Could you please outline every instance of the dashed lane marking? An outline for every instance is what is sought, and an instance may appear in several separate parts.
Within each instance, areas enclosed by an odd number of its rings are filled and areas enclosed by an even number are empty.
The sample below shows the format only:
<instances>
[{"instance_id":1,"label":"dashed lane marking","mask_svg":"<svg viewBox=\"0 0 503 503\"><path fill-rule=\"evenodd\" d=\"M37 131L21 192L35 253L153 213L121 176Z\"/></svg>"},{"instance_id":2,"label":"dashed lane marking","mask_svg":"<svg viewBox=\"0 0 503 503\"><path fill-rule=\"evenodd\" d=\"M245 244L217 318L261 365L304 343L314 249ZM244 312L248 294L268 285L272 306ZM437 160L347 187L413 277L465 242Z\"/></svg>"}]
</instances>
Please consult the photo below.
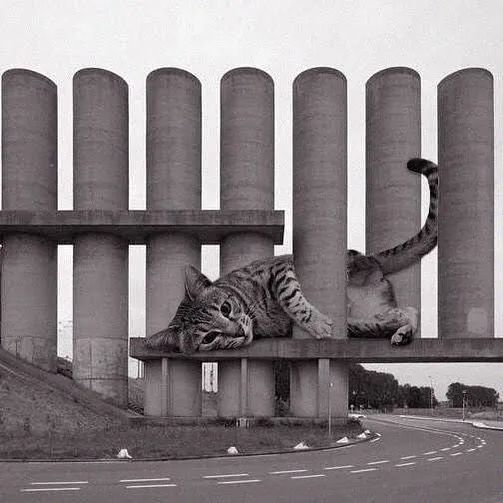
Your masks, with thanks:
<instances>
[{"instance_id":1,"label":"dashed lane marking","mask_svg":"<svg viewBox=\"0 0 503 503\"><path fill-rule=\"evenodd\" d=\"M387 460L378 460L380 461L368 462L367 465L375 465L388 463L391 461Z\"/></svg>"},{"instance_id":2,"label":"dashed lane marking","mask_svg":"<svg viewBox=\"0 0 503 503\"><path fill-rule=\"evenodd\" d=\"M325 467L324 470L337 470L350 468L354 468L354 465L343 465L339 466Z\"/></svg>"},{"instance_id":3,"label":"dashed lane marking","mask_svg":"<svg viewBox=\"0 0 503 503\"><path fill-rule=\"evenodd\" d=\"M128 483L145 482L156 482L167 481L171 480L171 479L167 477L165 478L154 478L134 479L122 479L118 482L124 483Z\"/></svg>"},{"instance_id":4,"label":"dashed lane marking","mask_svg":"<svg viewBox=\"0 0 503 503\"><path fill-rule=\"evenodd\" d=\"M247 473L241 473L239 474L229 474L211 475L203 476L203 478L208 479L224 478L237 477L245 477L250 475Z\"/></svg>"},{"instance_id":5,"label":"dashed lane marking","mask_svg":"<svg viewBox=\"0 0 503 503\"><path fill-rule=\"evenodd\" d=\"M88 484L88 481L61 481L59 482L53 481L49 482L31 482L30 485L75 485Z\"/></svg>"},{"instance_id":6,"label":"dashed lane marking","mask_svg":"<svg viewBox=\"0 0 503 503\"><path fill-rule=\"evenodd\" d=\"M409 463L403 463L393 465L396 467L402 467L414 465L417 463L415 462L407 462Z\"/></svg>"},{"instance_id":7,"label":"dashed lane marking","mask_svg":"<svg viewBox=\"0 0 503 503\"><path fill-rule=\"evenodd\" d=\"M314 474L310 475L306 475L292 476L289 478L294 479L300 479L315 478L326 477L326 475L324 474Z\"/></svg>"},{"instance_id":8,"label":"dashed lane marking","mask_svg":"<svg viewBox=\"0 0 503 503\"><path fill-rule=\"evenodd\" d=\"M435 461L439 460L444 459L443 456L437 456L439 457L430 458L426 461Z\"/></svg>"},{"instance_id":9,"label":"dashed lane marking","mask_svg":"<svg viewBox=\"0 0 503 503\"><path fill-rule=\"evenodd\" d=\"M51 487L53 488L45 487L43 488L39 488L21 489L20 492L42 492L63 491L77 491L81 489L78 487L63 487L59 488Z\"/></svg>"},{"instance_id":10,"label":"dashed lane marking","mask_svg":"<svg viewBox=\"0 0 503 503\"><path fill-rule=\"evenodd\" d=\"M463 454L462 452L459 452L450 454L452 456L458 456Z\"/></svg>"},{"instance_id":11,"label":"dashed lane marking","mask_svg":"<svg viewBox=\"0 0 503 503\"><path fill-rule=\"evenodd\" d=\"M451 448L452 447L448 447L440 449L440 451L445 452L445 451L449 451Z\"/></svg>"},{"instance_id":12,"label":"dashed lane marking","mask_svg":"<svg viewBox=\"0 0 503 503\"><path fill-rule=\"evenodd\" d=\"M295 469L291 470L286 470L269 472L270 475L277 475L284 474L299 473L306 472L309 470L305 469Z\"/></svg>"},{"instance_id":13,"label":"dashed lane marking","mask_svg":"<svg viewBox=\"0 0 503 503\"><path fill-rule=\"evenodd\" d=\"M436 454L438 451L428 451L430 452L425 452L423 455L427 456L428 455Z\"/></svg>"},{"instance_id":14,"label":"dashed lane marking","mask_svg":"<svg viewBox=\"0 0 503 503\"><path fill-rule=\"evenodd\" d=\"M477 449L475 448L471 448L469 449L468 449L464 452L473 452Z\"/></svg>"},{"instance_id":15,"label":"dashed lane marking","mask_svg":"<svg viewBox=\"0 0 503 503\"><path fill-rule=\"evenodd\" d=\"M217 482L217 484L222 485L239 484L254 483L261 482L261 480L259 479L248 479L244 480L240 480L226 481L221 481Z\"/></svg>"},{"instance_id":16,"label":"dashed lane marking","mask_svg":"<svg viewBox=\"0 0 503 503\"><path fill-rule=\"evenodd\" d=\"M409 455L411 456L406 456L399 458L402 460L404 460L413 459L417 457L416 455Z\"/></svg>"},{"instance_id":17,"label":"dashed lane marking","mask_svg":"<svg viewBox=\"0 0 503 503\"><path fill-rule=\"evenodd\" d=\"M126 486L126 489L134 489L153 488L175 487L178 485L174 484L148 484L146 485L132 485Z\"/></svg>"},{"instance_id":18,"label":"dashed lane marking","mask_svg":"<svg viewBox=\"0 0 503 503\"><path fill-rule=\"evenodd\" d=\"M375 471L379 470L376 468L368 468L366 469L362 469L350 471L350 473L355 473L353 474L359 473Z\"/></svg>"}]
</instances>

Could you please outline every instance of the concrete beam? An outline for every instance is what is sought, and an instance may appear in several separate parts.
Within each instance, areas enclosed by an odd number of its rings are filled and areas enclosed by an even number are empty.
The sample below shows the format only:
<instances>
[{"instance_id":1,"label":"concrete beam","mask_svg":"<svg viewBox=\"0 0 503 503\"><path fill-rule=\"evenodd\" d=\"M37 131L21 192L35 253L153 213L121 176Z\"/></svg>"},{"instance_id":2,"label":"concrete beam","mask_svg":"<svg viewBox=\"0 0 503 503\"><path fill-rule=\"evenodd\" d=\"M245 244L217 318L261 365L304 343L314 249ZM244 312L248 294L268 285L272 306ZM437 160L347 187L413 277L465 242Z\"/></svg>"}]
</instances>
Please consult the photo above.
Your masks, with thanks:
<instances>
[{"instance_id":1,"label":"concrete beam","mask_svg":"<svg viewBox=\"0 0 503 503\"><path fill-rule=\"evenodd\" d=\"M259 234L273 240L274 244L283 244L284 212L271 210L135 210L102 210L61 211L4 210L0 211L0 240L8 233L25 233L47 237L61 244L73 244L76 235L90 233L106 233L125 239L131 244L146 244L149 238L154 234L170 232L182 233L197 237L202 244L219 244L227 235L239 233L250 233Z\"/></svg>"},{"instance_id":2,"label":"concrete beam","mask_svg":"<svg viewBox=\"0 0 503 503\"><path fill-rule=\"evenodd\" d=\"M245 358L261 360L287 359L296 360L310 360L324 358L345 362L382 363L420 362L503 362L503 338L477 338L439 339L429 338L417 339L407 346L395 347L390 345L389 340L373 339L362 340L356 339L335 339L318 341L313 339L265 339L254 342L249 348L238 350L199 352L189 356L178 353L165 353L148 349L144 345L144 338L130 338L130 356L142 360L160 359L161 357L194 359L204 361L215 361Z\"/></svg>"}]
</instances>

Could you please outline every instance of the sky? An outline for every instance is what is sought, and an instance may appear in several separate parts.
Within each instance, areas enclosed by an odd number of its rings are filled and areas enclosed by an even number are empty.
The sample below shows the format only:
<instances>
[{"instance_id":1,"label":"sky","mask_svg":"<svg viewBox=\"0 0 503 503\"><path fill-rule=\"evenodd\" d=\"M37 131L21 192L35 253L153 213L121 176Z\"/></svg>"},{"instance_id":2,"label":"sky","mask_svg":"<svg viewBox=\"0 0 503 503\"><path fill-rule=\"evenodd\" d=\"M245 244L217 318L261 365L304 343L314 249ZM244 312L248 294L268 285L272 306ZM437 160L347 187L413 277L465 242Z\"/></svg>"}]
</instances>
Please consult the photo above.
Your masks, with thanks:
<instances>
[{"instance_id":1,"label":"sky","mask_svg":"<svg viewBox=\"0 0 503 503\"><path fill-rule=\"evenodd\" d=\"M409 66L420 73L422 86L422 156L437 160L436 105L436 86L445 75L469 66L484 67L493 73L495 93L495 187L496 333L503 336L503 183L501 139L503 135L503 3L499 0L451 0L447 2L406 0L213 1L51 0L3 0L0 21L0 72L21 66L45 74L58 85L59 127L59 209L72 209L72 75L83 67L99 67L115 72L128 81L130 105L130 209L145 209L145 78L151 70L172 65L192 72L203 84L203 209L219 209L219 80L227 70L241 66L255 66L269 73L275 81L276 186L274 207L286 211L285 245L276 247L276 254L291 252L292 156L291 89L293 80L300 72L315 66L331 66L345 73L348 81L348 247L364 251L365 143L365 82L377 71L394 66ZM427 386L432 381L438 398L442 399L449 383L456 381L495 387L503 398L503 364L399 364L367 366L374 369L392 372L400 382ZM59 322L58 351L61 355L71 355L72 285L72 251L70 246L59 247L58 318ZM130 248L130 336L143 336L145 331L145 248L137 246ZM422 336L436 337L436 251L423 259ZM218 247L203 247L203 271L214 279L218 274ZM423 216L428 199L423 197Z\"/></svg>"}]
</instances>

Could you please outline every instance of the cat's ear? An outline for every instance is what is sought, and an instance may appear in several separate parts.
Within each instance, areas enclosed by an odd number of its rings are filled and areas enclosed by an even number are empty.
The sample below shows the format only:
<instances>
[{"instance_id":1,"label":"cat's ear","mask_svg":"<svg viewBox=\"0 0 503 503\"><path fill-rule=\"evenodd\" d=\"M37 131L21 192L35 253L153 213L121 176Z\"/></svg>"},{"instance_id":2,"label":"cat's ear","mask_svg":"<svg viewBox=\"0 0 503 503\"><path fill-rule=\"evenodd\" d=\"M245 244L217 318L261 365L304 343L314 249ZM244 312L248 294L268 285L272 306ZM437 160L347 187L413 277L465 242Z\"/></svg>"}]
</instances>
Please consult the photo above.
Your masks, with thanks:
<instances>
[{"instance_id":1,"label":"cat's ear","mask_svg":"<svg viewBox=\"0 0 503 503\"><path fill-rule=\"evenodd\" d=\"M185 268L185 289L186 293L190 300L194 300L203 290L212 284L210 280L196 268L190 265Z\"/></svg>"}]
</instances>

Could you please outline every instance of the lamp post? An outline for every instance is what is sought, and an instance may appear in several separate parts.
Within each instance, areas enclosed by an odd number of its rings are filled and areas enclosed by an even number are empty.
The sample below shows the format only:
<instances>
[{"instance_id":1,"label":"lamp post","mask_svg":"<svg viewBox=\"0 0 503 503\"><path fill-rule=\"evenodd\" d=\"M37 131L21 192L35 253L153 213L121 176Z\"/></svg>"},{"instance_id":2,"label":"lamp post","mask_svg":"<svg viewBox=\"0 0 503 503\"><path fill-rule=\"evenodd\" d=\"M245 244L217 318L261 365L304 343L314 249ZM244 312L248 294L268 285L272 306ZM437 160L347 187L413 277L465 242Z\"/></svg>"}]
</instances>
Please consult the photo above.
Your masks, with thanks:
<instances>
[{"instance_id":1,"label":"lamp post","mask_svg":"<svg viewBox=\"0 0 503 503\"><path fill-rule=\"evenodd\" d=\"M328 431L329 441L331 438L331 393L331 389L333 386L333 382L329 382L328 399Z\"/></svg>"},{"instance_id":2,"label":"lamp post","mask_svg":"<svg viewBox=\"0 0 503 503\"><path fill-rule=\"evenodd\" d=\"M466 395L467 391L465 390L463 390L462 395L462 419L464 422L465 418L465 409Z\"/></svg>"},{"instance_id":3,"label":"lamp post","mask_svg":"<svg viewBox=\"0 0 503 503\"><path fill-rule=\"evenodd\" d=\"M428 376L428 377L430 381L430 413L432 417L433 415L433 381L431 376Z\"/></svg>"}]
</instances>

